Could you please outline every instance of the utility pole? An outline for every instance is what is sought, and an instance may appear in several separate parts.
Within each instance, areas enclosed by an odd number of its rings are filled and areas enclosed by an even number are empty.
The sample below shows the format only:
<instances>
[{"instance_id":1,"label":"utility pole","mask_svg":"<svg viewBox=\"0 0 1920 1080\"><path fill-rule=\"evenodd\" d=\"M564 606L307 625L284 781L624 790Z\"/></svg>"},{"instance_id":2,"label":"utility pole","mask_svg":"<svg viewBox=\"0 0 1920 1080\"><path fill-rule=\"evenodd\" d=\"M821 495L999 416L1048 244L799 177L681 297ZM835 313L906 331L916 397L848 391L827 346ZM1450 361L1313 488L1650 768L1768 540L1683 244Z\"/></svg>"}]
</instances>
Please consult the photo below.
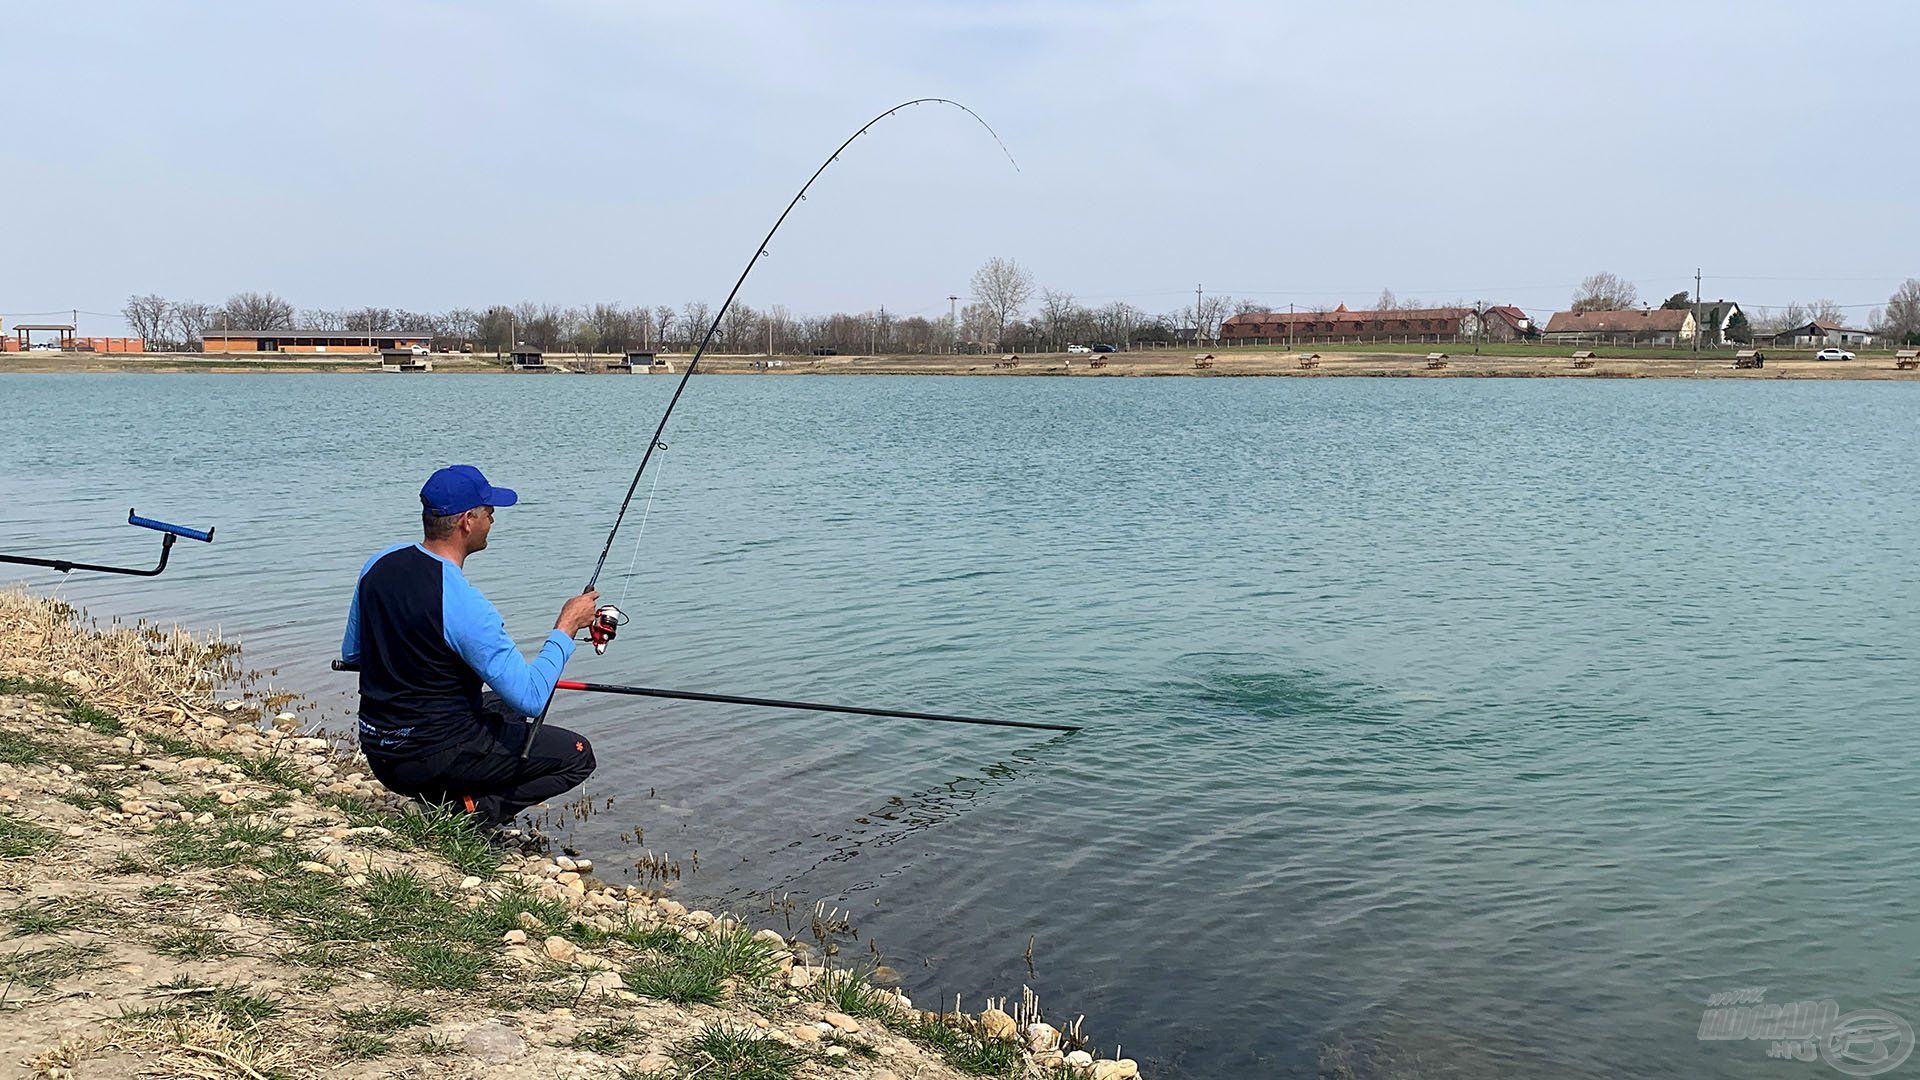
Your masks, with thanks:
<instances>
[{"instance_id":1,"label":"utility pole","mask_svg":"<svg viewBox=\"0 0 1920 1080\"><path fill-rule=\"evenodd\" d=\"M1295 341L1295 303L1289 302L1288 340L1289 352L1296 351L1294 343Z\"/></svg>"},{"instance_id":2,"label":"utility pole","mask_svg":"<svg viewBox=\"0 0 1920 1080\"><path fill-rule=\"evenodd\" d=\"M950 355L957 352L957 296L951 294L948 298L950 303L949 342L949 351Z\"/></svg>"},{"instance_id":3,"label":"utility pole","mask_svg":"<svg viewBox=\"0 0 1920 1080\"><path fill-rule=\"evenodd\" d=\"M773 354L773 319L770 313L767 317L767 354L770 358Z\"/></svg>"},{"instance_id":4,"label":"utility pole","mask_svg":"<svg viewBox=\"0 0 1920 1080\"><path fill-rule=\"evenodd\" d=\"M1695 333L1693 341L1693 349L1697 354L1700 347L1701 321L1701 268L1696 267L1694 298Z\"/></svg>"},{"instance_id":5,"label":"utility pole","mask_svg":"<svg viewBox=\"0 0 1920 1080\"><path fill-rule=\"evenodd\" d=\"M1202 331L1201 322L1202 286L1198 284L1196 285L1195 334L1194 342L1196 346L1200 343Z\"/></svg>"}]
</instances>

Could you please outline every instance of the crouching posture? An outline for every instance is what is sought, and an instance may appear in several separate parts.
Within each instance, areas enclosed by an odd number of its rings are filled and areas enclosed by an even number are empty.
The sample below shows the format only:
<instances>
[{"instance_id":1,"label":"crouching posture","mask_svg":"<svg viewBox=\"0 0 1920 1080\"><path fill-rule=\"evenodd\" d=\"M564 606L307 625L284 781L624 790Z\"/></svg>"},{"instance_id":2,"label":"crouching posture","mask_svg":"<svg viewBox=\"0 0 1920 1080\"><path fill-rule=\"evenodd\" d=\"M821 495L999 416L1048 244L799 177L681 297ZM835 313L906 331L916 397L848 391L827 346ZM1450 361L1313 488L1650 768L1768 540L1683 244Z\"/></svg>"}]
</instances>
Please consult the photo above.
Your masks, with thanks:
<instances>
[{"instance_id":1,"label":"crouching posture","mask_svg":"<svg viewBox=\"0 0 1920 1080\"><path fill-rule=\"evenodd\" d=\"M567 599L552 630L531 663L521 656L496 609L463 575L465 558L485 548L496 510L518 501L514 491L490 486L478 469L458 464L435 472L421 491L424 540L383 549L364 565L353 597L342 646L342 658L360 667L360 742L375 777L390 790L433 803L458 807L493 826L512 820L521 810L582 784L596 767L591 747L583 735L550 725L542 725L523 759L531 725L524 718L541 714L574 648L573 636L595 618L596 594L590 592Z\"/></svg>"}]
</instances>

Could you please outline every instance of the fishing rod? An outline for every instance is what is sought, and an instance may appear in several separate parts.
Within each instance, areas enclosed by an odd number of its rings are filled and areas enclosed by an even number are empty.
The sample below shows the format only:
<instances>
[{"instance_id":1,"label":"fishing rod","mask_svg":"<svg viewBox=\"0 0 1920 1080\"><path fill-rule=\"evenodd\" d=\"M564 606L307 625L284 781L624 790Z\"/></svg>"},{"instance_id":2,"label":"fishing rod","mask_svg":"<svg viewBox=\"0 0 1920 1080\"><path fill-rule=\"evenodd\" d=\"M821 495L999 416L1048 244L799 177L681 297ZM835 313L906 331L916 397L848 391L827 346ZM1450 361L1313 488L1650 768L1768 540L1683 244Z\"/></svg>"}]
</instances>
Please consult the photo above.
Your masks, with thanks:
<instances>
[{"instance_id":1,"label":"fishing rod","mask_svg":"<svg viewBox=\"0 0 1920 1080\"><path fill-rule=\"evenodd\" d=\"M972 717L913 711L879 709L867 707L613 684L597 683L563 679L556 682L555 689L582 692L740 705L882 717L923 720L975 725L1069 732L1081 731L1080 726ZM359 665L335 659L330 666L337 671L359 671Z\"/></svg>"},{"instance_id":2,"label":"fishing rod","mask_svg":"<svg viewBox=\"0 0 1920 1080\"><path fill-rule=\"evenodd\" d=\"M166 569L172 546L179 537L212 543L215 529L200 530L137 516L136 512L130 508L127 521L129 525L150 529L164 533L158 564L150 569L94 564L61 559L52 559L30 556L0 554L0 562L12 563L50 568L64 574L77 570L149 577L158 576Z\"/></svg>"},{"instance_id":3,"label":"fishing rod","mask_svg":"<svg viewBox=\"0 0 1920 1080\"><path fill-rule=\"evenodd\" d=\"M1018 172L1018 165L997 133L979 114L957 101L939 97L925 97L908 100L881 112L847 137L817 168L788 203L753 252L727 296L714 315L667 404L630 483L583 593L593 591L608 559L615 538L656 449L665 448L662 438L670 417L735 298L760 259L768 255L768 245L809 189L854 141L882 121L903 110L921 104L944 104L960 109L986 130ZM616 605L605 605L598 610L588 632L596 652L603 652L627 617ZM521 758L525 760L553 702L551 693L540 714L532 720Z\"/></svg>"}]
</instances>

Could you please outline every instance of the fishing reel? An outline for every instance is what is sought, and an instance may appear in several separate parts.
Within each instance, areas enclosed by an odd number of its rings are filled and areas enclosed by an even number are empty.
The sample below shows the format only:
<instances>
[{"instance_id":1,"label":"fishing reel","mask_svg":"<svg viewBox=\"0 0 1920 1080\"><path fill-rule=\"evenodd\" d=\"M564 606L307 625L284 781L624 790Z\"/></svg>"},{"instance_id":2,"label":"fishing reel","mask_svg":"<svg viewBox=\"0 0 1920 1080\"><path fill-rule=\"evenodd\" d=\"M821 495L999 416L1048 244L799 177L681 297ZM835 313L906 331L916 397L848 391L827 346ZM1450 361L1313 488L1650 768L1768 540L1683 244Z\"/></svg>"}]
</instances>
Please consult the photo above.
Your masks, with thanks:
<instances>
[{"instance_id":1,"label":"fishing reel","mask_svg":"<svg viewBox=\"0 0 1920 1080\"><path fill-rule=\"evenodd\" d=\"M592 623L588 626L589 638L596 654L604 654L608 645L616 638L618 629L628 621L628 616L616 606L609 604L599 608Z\"/></svg>"}]
</instances>

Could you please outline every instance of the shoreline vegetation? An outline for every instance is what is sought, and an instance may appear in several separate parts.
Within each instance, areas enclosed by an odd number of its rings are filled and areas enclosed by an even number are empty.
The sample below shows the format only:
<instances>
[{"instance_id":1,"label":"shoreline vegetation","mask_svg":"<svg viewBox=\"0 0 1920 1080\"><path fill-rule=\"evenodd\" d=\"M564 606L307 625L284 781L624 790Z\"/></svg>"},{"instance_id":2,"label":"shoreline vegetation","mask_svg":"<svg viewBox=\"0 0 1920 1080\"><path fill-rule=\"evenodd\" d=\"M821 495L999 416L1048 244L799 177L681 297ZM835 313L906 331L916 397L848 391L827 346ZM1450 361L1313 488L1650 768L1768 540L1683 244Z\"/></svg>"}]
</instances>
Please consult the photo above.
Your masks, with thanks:
<instances>
[{"instance_id":1,"label":"shoreline vegetation","mask_svg":"<svg viewBox=\"0 0 1920 1080\"><path fill-rule=\"evenodd\" d=\"M1864 350L1852 361L1815 361L1812 350L1765 350L1764 368L1735 368L1733 349L1691 351L1672 348L1496 344L1416 344L1345 342L1294 348L1227 346L1129 351L1107 354L1022 354L1012 363L1004 355L932 354L801 356L707 354L697 374L791 376L869 374L1098 377L1481 377L1818 379L1823 380L1920 380L1920 368L1899 368L1893 350ZM380 374L377 354L65 354L25 352L0 354L0 373L75 373ZM434 353L434 371L409 376L488 374L532 377L603 373L620 354L546 353L547 372L517 372L491 353ZM660 353L677 376L690 356ZM1576 361L1572 353L1592 349L1590 361ZM1438 367L1428 358L1436 352L1446 357Z\"/></svg>"},{"instance_id":2,"label":"shoreline vegetation","mask_svg":"<svg viewBox=\"0 0 1920 1080\"><path fill-rule=\"evenodd\" d=\"M268 689L223 640L145 624L98 626L59 601L0 590L0 1004L3 1060L37 1078L75 1080L142 1075L283 1080L324 1075L652 1080L959 1080L964 1077L1123 1080L1140 1074L1129 1058L1096 1058L1077 1021L1048 1025L1032 993L974 1012L917 1010L886 967L853 967L836 959L847 922L822 908L758 930L741 916L688 909L657 885L620 887L595 878L592 861L500 847L459 818L408 806L377 788L352 747L303 729L298 696Z\"/></svg>"}]
</instances>

